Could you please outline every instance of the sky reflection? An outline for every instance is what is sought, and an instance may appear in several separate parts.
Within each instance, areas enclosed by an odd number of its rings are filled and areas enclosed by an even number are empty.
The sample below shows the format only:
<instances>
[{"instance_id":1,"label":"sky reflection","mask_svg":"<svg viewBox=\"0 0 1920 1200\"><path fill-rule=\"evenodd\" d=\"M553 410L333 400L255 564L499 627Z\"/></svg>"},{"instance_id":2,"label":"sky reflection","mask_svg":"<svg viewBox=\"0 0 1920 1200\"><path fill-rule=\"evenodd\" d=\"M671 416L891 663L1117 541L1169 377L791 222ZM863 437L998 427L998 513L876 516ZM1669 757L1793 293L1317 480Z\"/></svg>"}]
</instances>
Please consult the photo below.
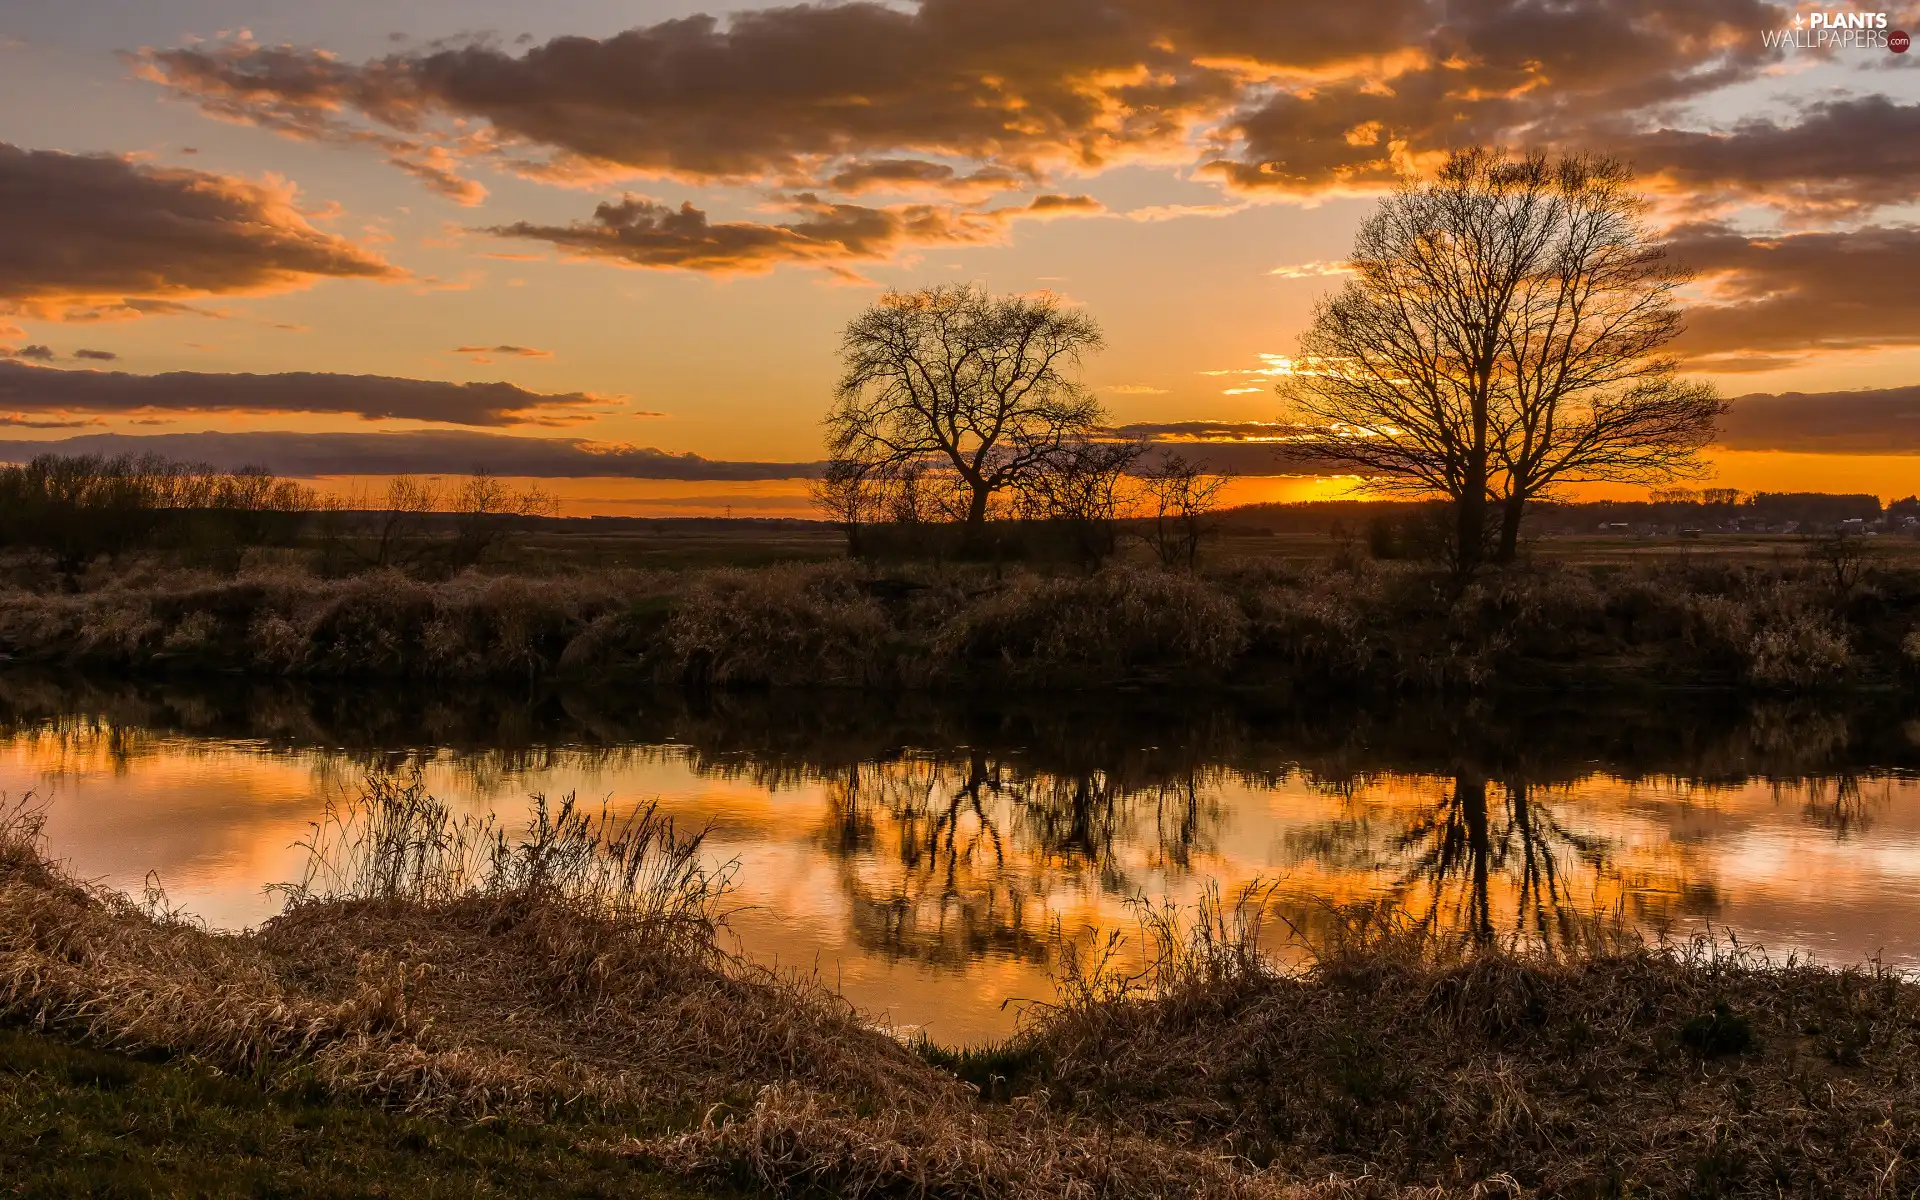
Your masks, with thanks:
<instances>
[{"instance_id":1,"label":"sky reflection","mask_svg":"<svg viewBox=\"0 0 1920 1200\"><path fill-rule=\"evenodd\" d=\"M1805 775L1659 772L1437 769L1409 754L1405 769L1348 770L1322 756L1286 762L1283 748L1165 758L1162 746L1125 754L1091 731L1081 766L1044 762L1033 746L899 745L868 754L665 740L589 745L533 741L513 746L347 745L197 734L72 712L0 725L0 791L44 798L52 849L80 875L136 892L153 872L174 902L224 928L257 924L278 910L264 884L298 878L305 852L296 845L326 803L351 798L369 770L421 775L429 790L459 810L521 820L534 793L629 809L653 800L685 826L710 829L708 853L739 864L732 932L747 953L821 976L875 1016L955 1042L1006 1033L1023 1001L1050 996L1047 968L1055 936L1134 926L1136 900L1193 905L1210 885L1229 893L1260 880L1274 949L1324 928L1337 910L1386 904L1407 920L1488 939L1564 940L1595 916L1682 936L1711 927L1771 950L1920 967L1920 781L1905 762L1859 762Z\"/></svg>"}]
</instances>

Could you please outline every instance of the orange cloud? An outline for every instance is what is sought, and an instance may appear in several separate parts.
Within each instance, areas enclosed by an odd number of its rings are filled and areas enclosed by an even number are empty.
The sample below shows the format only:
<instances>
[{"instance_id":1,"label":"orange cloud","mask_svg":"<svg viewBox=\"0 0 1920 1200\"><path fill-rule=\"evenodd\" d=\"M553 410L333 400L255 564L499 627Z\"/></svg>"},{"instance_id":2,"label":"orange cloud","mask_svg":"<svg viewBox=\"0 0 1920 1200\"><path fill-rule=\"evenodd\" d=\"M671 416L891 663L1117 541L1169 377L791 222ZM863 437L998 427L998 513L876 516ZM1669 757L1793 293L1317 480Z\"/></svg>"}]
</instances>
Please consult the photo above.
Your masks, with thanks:
<instances>
[{"instance_id":1,"label":"orange cloud","mask_svg":"<svg viewBox=\"0 0 1920 1200\"><path fill-rule=\"evenodd\" d=\"M501 344L493 346L472 345L456 347L450 352L460 354L496 354L505 356L541 359L548 359L553 357L552 351L509 344Z\"/></svg>"},{"instance_id":2,"label":"orange cloud","mask_svg":"<svg viewBox=\"0 0 1920 1200\"><path fill-rule=\"evenodd\" d=\"M1700 273L1701 298L1687 309L1685 329L1674 347L1697 369L1727 372L1770 370L1828 352L1920 345L1920 227L1873 226L1843 231L1802 232L1784 235L1748 235L1721 224L1699 224L1676 229L1668 244L1674 259Z\"/></svg>"},{"instance_id":3,"label":"orange cloud","mask_svg":"<svg viewBox=\"0 0 1920 1200\"><path fill-rule=\"evenodd\" d=\"M853 196L883 189L967 198L1123 162L1194 163L1234 193L1301 199L1378 191L1464 142L1620 150L1678 195L1697 195L1703 184L1824 212L1894 203L1914 190L1916 107L1876 98L1815 103L1790 122L1745 121L1727 130L1672 128L1673 113L1687 102L1778 69L1782 52L1763 47L1759 31L1781 26L1788 10L1765 0L1618 0L1547 4L1531 0L1359 0L1337 5L1261 5L1244 0L1070 0L1035 13L1024 0L924 0L908 8L875 3L801 4L668 20L606 37L561 36L521 51L483 40L450 41L355 64L314 49L236 41L139 52L134 69L215 116L310 139L365 145L464 203L462 165L483 162L545 182L593 186L629 176L811 188Z\"/></svg>"},{"instance_id":4,"label":"orange cloud","mask_svg":"<svg viewBox=\"0 0 1920 1200\"><path fill-rule=\"evenodd\" d=\"M404 274L363 248L313 227L296 207L293 188L273 181L260 183L194 170L152 167L121 157L26 150L0 142L0 313L46 320L93 320L187 312L212 315L183 301L197 297L264 294L298 288L323 278L398 279Z\"/></svg>"}]
</instances>

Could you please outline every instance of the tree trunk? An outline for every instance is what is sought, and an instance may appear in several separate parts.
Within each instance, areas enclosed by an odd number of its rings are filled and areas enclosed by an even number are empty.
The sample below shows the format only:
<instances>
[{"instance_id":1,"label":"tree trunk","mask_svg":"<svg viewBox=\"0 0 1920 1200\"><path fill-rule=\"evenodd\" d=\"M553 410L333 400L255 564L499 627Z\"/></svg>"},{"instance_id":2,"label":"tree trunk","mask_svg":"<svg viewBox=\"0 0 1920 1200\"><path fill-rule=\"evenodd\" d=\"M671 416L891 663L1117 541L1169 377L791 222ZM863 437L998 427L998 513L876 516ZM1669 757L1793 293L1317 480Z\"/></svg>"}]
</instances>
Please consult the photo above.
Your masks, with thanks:
<instances>
[{"instance_id":1,"label":"tree trunk","mask_svg":"<svg viewBox=\"0 0 1920 1200\"><path fill-rule=\"evenodd\" d=\"M966 521L970 535L976 536L985 528L987 507L990 496L989 490L982 484L973 484Z\"/></svg>"},{"instance_id":2,"label":"tree trunk","mask_svg":"<svg viewBox=\"0 0 1920 1200\"><path fill-rule=\"evenodd\" d=\"M990 540L987 535L987 507L991 492L983 483L969 482L972 489L962 533L962 557L978 557L985 554Z\"/></svg>"},{"instance_id":3,"label":"tree trunk","mask_svg":"<svg viewBox=\"0 0 1920 1200\"><path fill-rule=\"evenodd\" d=\"M1486 509L1484 473L1478 478L1469 478L1462 494L1456 502L1455 556L1454 563L1456 574L1464 579L1472 574L1480 565L1484 556Z\"/></svg>"},{"instance_id":4,"label":"tree trunk","mask_svg":"<svg viewBox=\"0 0 1920 1200\"><path fill-rule=\"evenodd\" d=\"M1490 944L1494 938L1490 900L1490 868L1491 848L1486 780L1480 776L1464 773L1455 776L1455 795L1466 829L1471 876L1471 900L1469 908L1470 934L1477 943Z\"/></svg>"},{"instance_id":5,"label":"tree trunk","mask_svg":"<svg viewBox=\"0 0 1920 1200\"><path fill-rule=\"evenodd\" d=\"M1512 563L1516 558L1519 533L1526 497L1517 491L1503 502L1502 523L1499 543L1495 561L1502 565Z\"/></svg>"}]
</instances>

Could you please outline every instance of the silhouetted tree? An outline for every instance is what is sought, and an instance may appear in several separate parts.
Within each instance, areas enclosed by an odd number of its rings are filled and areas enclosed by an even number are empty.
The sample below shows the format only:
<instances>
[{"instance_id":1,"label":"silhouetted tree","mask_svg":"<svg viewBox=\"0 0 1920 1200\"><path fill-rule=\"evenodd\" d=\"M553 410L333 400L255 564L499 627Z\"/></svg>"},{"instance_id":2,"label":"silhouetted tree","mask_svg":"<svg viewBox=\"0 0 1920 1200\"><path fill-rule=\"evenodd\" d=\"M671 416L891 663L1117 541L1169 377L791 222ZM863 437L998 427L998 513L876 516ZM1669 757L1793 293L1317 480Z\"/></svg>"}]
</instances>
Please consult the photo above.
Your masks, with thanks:
<instances>
[{"instance_id":1,"label":"silhouetted tree","mask_svg":"<svg viewBox=\"0 0 1920 1200\"><path fill-rule=\"evenodd\" d=\"M1227 479L1224 475L1207 473L1201 465L1176 452L1163 455L1141 474L1146 510L1142 515L1145 538L1164 567L1184 564L1189 571L1195 567L1201 542L1214 531L1210 519Z\"/></svg>"},{"instance_id":2,"label":"silhouetted tree","mask_svg":"<svg viewBox=\"0 0 1920 1200\"><path fill-rule=\"evenodd\" d=\"M1678 379L1676 361L1660 352L1681 329L1675 290L1688 278L1651 240L1628 168L1610 158L1529 156L1516 159L1490 149L1471 149L1453 154L1432 183L1408 182L1364 223L1353 248L1351 282L1319 305L1301 344L1295 373L1278 386L1302 435L1287 450L1363 472L1378 491L1445 496L1454 508L1453 552L1456 569L1467 574L1487 557L1512 558L1527 503L1577 479L1649 482L1693 473L1723 405L1710 388ZM1501 507L1497 532L1488 515L1495 502Z\"/></svg>"},{"instance_id":3,"label":"silhouetted tree","mask_svg":"<svg viewBox=\"0 0 1920 1200\"><path fill-rule=\"evenodd\" d=\"M537 487L515 487L479 467L453 490L449 508L454 517L454 538L450 551L451 564L455 569L477 564L527 518L552 515L558 508L557 498Z\"/></svg>"},{"instance_id":4,"label":"silhouetted tree","mask_svg":"<svg viewBox=\"0 0 1920 1200\"><path fill-rule=\"evenodd\" d=\"M1056 463L1063 448L1088 439L1102 420L1100 405L1072 374L1085 352L1102 346L1100 329L1090 316L1064 306L1051 295L994 297L975 286L940 286L907 293L891 292L849 323L842 338L841 355L844 368L835 404L826 419L828 450L833 462L851 464L866 478L887 468L919 465L949 473L964 501L964 517L970 534L979 534L994 496L1023 484Z\"/></svg>"},{"instance_id":5,"label":"silhouetted tree","mask_svg":"<svg viewBox=\"0 0 1920 1200\"><path fill-rule=\"evenodd\" d=\"M1113 555L1118 545L1118 522L1128 501L1122 490L1124 474L1142 454L1142 447L1132 442L1077 441L1061 446L1019 485L1018 510L1023 517L1052 522L1066 534L1073 557L1091 570Z\"/></svg>"}]
</instances>

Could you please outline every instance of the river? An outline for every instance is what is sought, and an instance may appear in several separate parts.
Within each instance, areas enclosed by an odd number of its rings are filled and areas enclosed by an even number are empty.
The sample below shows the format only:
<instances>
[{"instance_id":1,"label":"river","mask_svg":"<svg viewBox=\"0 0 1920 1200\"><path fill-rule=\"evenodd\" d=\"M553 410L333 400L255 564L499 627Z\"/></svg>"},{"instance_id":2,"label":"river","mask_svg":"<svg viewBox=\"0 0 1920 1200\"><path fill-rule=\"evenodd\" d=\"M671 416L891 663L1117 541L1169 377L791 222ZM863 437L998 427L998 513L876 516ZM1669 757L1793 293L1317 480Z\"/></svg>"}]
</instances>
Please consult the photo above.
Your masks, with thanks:
<instances>
[{"instance_id":1,"label":"river","mask_svg":"<svg viewBox=\"0 0 1920 1200\"><path fill-rule=\"evenodd\" d=\"M692 697L677 694L316 689L209 681L135 685L0 674L0 792L46 806L49 846L78 875L137 893L153 878L174 904L218 927L241 928L269 919L281 904L265 885L301 877L309 828L329 803L350 803L370 772L419 779L457 811L521 821L536 793L626 813L654 801L684 829L703 829L713 865L734 864L727 937L748 956L819 976L877 1019L955 1043L1005 1035L1026 1003L1049 998L1052 947L1097 929L1137 936L1140 903L1191 906L1211 889L1249 901L1275 954L1294 957L1363 908L1481 939L1539 943L1579 938L1597 922L1679 939L1706 934L1772 953L1920 968L1920 715L1868 697L1840 704L1737 702L1709 697L1530 697L1501 704L1296 701L1151 693L1006 699L816 694Z\"/></svg>"}]
</instances>

